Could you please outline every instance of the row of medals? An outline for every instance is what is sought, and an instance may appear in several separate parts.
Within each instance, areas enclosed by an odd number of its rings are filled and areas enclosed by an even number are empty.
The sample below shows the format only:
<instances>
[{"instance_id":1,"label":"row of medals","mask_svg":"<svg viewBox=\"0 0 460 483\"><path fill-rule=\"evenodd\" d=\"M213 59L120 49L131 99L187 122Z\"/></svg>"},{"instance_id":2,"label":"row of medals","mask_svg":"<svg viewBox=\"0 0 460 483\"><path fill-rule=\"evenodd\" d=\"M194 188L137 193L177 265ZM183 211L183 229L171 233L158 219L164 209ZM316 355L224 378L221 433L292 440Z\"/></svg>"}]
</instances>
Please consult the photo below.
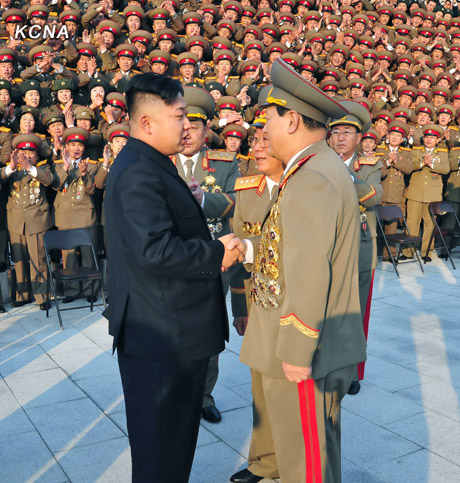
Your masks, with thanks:
<instances>
[{"instance_id":1,"label":"row of medals","mask_svg":"<svg viewBox=\"0 0 460 483\"><path fill-rule=\"evenodd\" d=\"M29 182L29 197L31 201L31 205L40 203L40 183L37 179ZM13 190L11 194L17 204L19 204L21 196L20 194L21 188L18 182L13 182Z\"/></svg>"},{"instance_id":2,"label":"row of medals","mask_svg":"<svg viewBox=\"0 0 460 483\"><path fill-rule=\"evenodd\" d=\"M223 228L223 222L222 218L206 218L208 228L210 232L213 239L215 239L217 234L221 232ZM206 192L217 193L221 193L222 189L220 186L215 184L217 180L214 176L209 175L204 178L204 185L202 185L202 189Z\"/></svg>"},{"instance_id":3,"label":"row of medals","mask_svg":"<svg viewBox=\"0 0 460 483\"><path fill-rule=\"evenodd\" d=\"M273 206L267 219L263 226L261 239L259 243L258 252L254 267L252 274L252 282L251 299L256 305L260 305L264 310L270 307L279 308L279 303L277 298L282 292L281 287L277 280L280 273L278 263L280 258L279 245L281 238L280 230L277 223L279 216L279 203L282 197L282 190L277 200Z\"/></svg>"},{"instance_id":4,"label":"row of medals","mask_svg":"<svg viewBox=\"0 0 460 483\"><path fill-rule=\"evenodd\" d=\"M77 186L76 197L77 200L80 200L82 196L83 185L83 181L80 177L77 182ZM64 185L62 192L62 196L63 195L66 193L69 186L70 185L66 182Z\"/></svg>"}]
</instances>

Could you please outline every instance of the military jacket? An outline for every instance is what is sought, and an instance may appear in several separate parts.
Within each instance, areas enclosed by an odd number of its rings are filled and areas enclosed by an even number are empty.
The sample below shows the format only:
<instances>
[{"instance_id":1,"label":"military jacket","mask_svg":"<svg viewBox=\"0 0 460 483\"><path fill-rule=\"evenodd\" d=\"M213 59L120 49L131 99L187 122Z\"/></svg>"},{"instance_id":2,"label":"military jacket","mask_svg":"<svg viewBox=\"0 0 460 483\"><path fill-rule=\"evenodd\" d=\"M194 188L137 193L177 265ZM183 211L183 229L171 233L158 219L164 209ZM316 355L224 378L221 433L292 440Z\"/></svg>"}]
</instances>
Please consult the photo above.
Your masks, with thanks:
<instances>
[{"instance_id":1,"label":"military jacket","mask_svg":"<svg viewBox=\"0 0 460 483\"><path fill-rule=\"evenodd\" d=\"M200 152L198 161L195 167L194 176L205 193L205 199L203 209L204 214L207 220L210 231L213 238L217 238L230 232L229 220L233 216L235 201L235 193L234 188L236 180L239 176L238 165L234 153L223 151L215 151L204 148ZM185 180L185 173L181 162L179 156L172 156L172 160L176 166L180 176Z\"/></svg>"},{"instance_id":2,"label":"military jacket","mask_svg":"<svg viewBox=\"0 0 460 483\"><path fill-rule=\"evenodd\" d=\"M447 180L445 192L445 200L460 203L460 173L459 169L460 161L460 147L455 147L450 150L449 154L450 172Z\"/></svg>"},{"instance_id":3,"label":"military jacket","mask_svg":"<svg viewBox=\"0 0 460 483\"><path fill-rule=\"evenodd\" d=\"M434 163L433 168L423 164L423 157L427 151L423 145L419 147L414 147L412 151L412 156L413 170L406 195L407 199L414 201L422 202L426 203L438 201L442 201L442 195L443 187L442 176L448 173L450 168L447 149L437 148L433 150L432 156Z\"/></svg>"},{"instance_id":4,"label":"military jacket","mask_svg":"<svg viewBox=\"0 0 460 483\"><path fill-rule=\"evenodd\" d=\"M55 177L53 188L58 191L57 195L54 202L55 218L55 224L59 229L88 228L95 226L96 222L96 213L92 197L96 188L94 178L98 168L98 162L90 160L88 164L88 172L82 176L79 168L72 167L67 173L64 169L63 164L63 159L54 161Z\"/></svg>"},{"instance_id":5,"label":"military jacket","mask_svg":"<svg viewBox=\"0 0 460 483\"><path fill-rule=\"evenodd\" d=\"M8 230L14 234L23 235L31 235L44 232L50 228L53 224L50 208L46 194L46 187L51 185L55 179L49 164L44 160L36 164L37 174L35 178L23 170L18 169L9 176L5 174L6 167L0 168L0 178L2 183L8 184L9 195L7 206L7 214Z\"/></svg>"},{"instance_id":6,"label":"military jacket","mask_svg":"<svg viewBox=\"0 0 460 483\"><path fill-rule=\"evenodd\" d=\"M0 127L0 165L6 165L9 161L12 151L12 142L13 136L10 128Z\"/></svg>"},{"instance_id":7,"label":"military jacket","mask_svg":"<svg viewBox=\"0 0 460 483\"><path fill-rule=\"evenodd\" d=\"M382 182L383 193L381 198L381 202L396 204L401 204L403 201L405 186L405 182L404 175L409 175L412 171L411 149L407 148L399 147L396 153L396 159L394 163L390 163L390 155L391 151L389 147L385 145L379 145L376 150L376 156L379 156L382 164Z\"/></svg>"}]
</instances>

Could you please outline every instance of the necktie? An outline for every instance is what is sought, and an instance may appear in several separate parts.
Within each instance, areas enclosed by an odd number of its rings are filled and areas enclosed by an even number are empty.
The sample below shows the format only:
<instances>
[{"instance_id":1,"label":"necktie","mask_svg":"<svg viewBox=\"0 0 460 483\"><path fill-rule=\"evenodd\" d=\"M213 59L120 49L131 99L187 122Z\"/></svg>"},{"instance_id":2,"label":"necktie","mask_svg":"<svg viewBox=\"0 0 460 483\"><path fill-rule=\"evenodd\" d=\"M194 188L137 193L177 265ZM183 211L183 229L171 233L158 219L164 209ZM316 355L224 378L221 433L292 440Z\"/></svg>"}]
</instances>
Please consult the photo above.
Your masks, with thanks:
<instances>
[{"instance_id":1,"label":"necktie","mask_svg":"<svg viewBox=\"0 0 460 483\"><path fill-rule=\"evenodd\" d=\"M185 162L185 165L187 169L186 176L186 182L189 183L191 182L192 172L193 164L193 160L189 158L187 158Z\"/></svg>"},{"instance_id":2,"label":"necktie","mask_svg":"<svg viewBox=\"0 0 460 483\"><path fill-rule=\"evenodd\" d=\"M279 185L280 184L276 184L272 187L270 197L271 200L275 199L276 200L278 195Z\"/></svg>"},{"instance_id":3,"label":"necktie","mask_svg":"<svg viewBox=\"0 0 460 483\"><path fill-rule=\"evenodd\" d=\"M78 165L77 161L74 161L73 164L75 169L79 168L78 167Z\"/></svg>"}]
</instances>

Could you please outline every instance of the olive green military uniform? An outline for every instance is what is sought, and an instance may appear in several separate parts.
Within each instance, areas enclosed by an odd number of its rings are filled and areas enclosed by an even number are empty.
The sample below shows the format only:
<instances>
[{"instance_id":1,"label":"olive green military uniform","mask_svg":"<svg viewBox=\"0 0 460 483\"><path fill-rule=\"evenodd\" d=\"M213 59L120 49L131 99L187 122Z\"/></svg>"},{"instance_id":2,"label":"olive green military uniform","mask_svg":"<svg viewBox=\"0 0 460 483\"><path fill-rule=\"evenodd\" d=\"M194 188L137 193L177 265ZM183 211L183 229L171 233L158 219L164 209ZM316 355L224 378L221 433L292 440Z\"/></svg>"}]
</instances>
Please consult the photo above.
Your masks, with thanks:
<instances>
[{"instance_id":1,"label":"olive green military uniform","mask_svg":"<svg viewBox=\"0 0 460 483\"><path fill-rule=\"evenodd\" d=\"M407 192L407 224L411 235L418 236L422 219L424 226L423 230L422 253L423 256L430 256L432 247L428 247L433 228L433 224L428 207L430 202L442 201L442 193L443 187L442 180L442 176L448 173L450 168L447 149L435 148L431 154L434 163L432 168L423 164L423 156L429 152L422 146L413 148L412 155L413 170ZM410 251L406 249L405 256L412 256Z\"/></svg>"},{"instance_id":2,"label":"olive green military uniform","mask_svg":"<svg viewBox=\"0 0 460 483\"><path fill-rule=\"evenodd\" d=\"M6 214L6 210L8 199L8 194L7 190L1 190L0 193L0 263L6 264L7 260L7 250L8 236ZM12 151L12 142L13 136L11 131L9 128L1 126L0 129L0 167L4 167L9 161Z\"/></svg>"},{"instance_id":3,"label":"olive green military uniform","mask_svg":"<svg viewBox=\"0 0 460 483\"><path fill-rule=\"evenodd\" d=\"M237 179L235 186L237 193L234 218L233 219L233 231L238 238L245 239L260 236L262 224L268 211L271 199L276 199L278 190L278 184L273 185L271 198L265 175L255 175ZM274 445L263 392L262 381L262 374L258 371L251 368L253 404L253 426L248 461L248 469L253 474L267 478L279 478L276 460ZM247 317L250 310L249 299L251 287L249 273L239 263L231 273L231 296L233 317Z\"/></svg>"},{"instance_id":4,"label":"olive green military uniform","mask_svg":"<svg viewBox=\"0 0 460 483\"><path fill-rule=\"evenodd\" d=\"M399 206L403 212L405 211L404 200L405 184L404 175L409 175L412 171L411 149L400 147L396 149L396 159L392 164L390 161L390 155L391 151L387 144L382 144L377 147L375 156L379 156L383 167L383 179L381 182L383 190L381 201L381 205L386 205L395 204ZM397 226L397 222L385 225L385 234L396 234ZM395 257L396 253L396 247L391 247L392 253ZM384 257L388 256L386 247L384 247L383 252Z\"/></svg>"},{"instance_id":5,"label":"olive green military uniform","mask_svg":"<svg viewBox=\"0 0 460 483\"><path fill-rule=\"evenodd\" d=\"M452 205L458 217L460 216L460 172L459 168L460 164L460 147L455 147L450 150L449 155L450 171L445 188L444 199ZM455 217L452 213L448 213L443 218L442 224L444 229L452 229L456 228L456 222ZM457 244L457 238L446 237L446 243L450 248L454 248Z\"/></svg>"},{"instance_id":6,"label":"olive green military uniform","mask_svg":"<svg viewBox=\"0 0 460 483\"><path fill-rule=\"evenodd\" d=\"M63 160L56 160L54 164L56 179L53 187L58 191L54 204L55 216L55 225L61 230L77 228L87 228L91 234L94 247L97 243L96 224L96 214L92 196L96 190L94 178L98 168L98 161L89 160L87 173L82 175L78 166L72 166L67 173L63 165ZM64 268L77 267L77 250L63 250L63 258ZM82 266L92 266L93 261L91 251L85 247L81 247ZM70 283L65 286L65 296L78 297L80 291L78 283ZM83 282L83 290L86 296L91 295L91 282Z\"/></svg>"}]
</instances>

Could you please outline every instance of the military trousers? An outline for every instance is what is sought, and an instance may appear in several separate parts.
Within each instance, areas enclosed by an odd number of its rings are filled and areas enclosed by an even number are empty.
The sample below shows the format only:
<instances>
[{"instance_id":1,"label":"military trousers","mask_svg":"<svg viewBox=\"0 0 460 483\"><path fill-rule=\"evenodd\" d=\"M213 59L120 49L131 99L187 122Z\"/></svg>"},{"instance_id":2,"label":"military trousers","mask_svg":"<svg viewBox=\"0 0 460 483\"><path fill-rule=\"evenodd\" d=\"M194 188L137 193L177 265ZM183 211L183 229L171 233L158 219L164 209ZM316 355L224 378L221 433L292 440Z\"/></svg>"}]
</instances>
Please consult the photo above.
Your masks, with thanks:
<instances>
[{"instance_id":1,"label":"military trousers","mask_svg":"<svg viewBox=\"0 0 460 483\"><path fill-rule=\"evenodd\" d=\"M34 295L37 304L45 303L46 298L46 290L47 268L44 244L44 233L39 233L31 235L17 234L10 232L10 242L16 277L16 301L22 301L31 300ZM28 290L31 285L33 296Z\"/></svg>"},{"instance_id":2,"label":"military trousers","mask_svg":"<svg viewBox=\"0 0 460 483\"><path fill-rule=\"evenodd\" d=\"M430 238L434 227L429 211L429 202L425 203L411 200L407 200L407 223L409 231L412 236L418 236L420 231L420 226L422 219L423 222L422 257L430 256L432 250L433 244L429 247ZM404 254L412 258L413 254L410 249L405 249Z\"/></svg>"},{"instance_id":3,"label":"military trousers","mask_svg":"<svg viewBox=\"0 0 460 483\"><path fill-rule=\"evenodd\" d=\"M309 379L298 384L292 383L283 378L272 378L262 375L263 388L275 450L280 479L284 483L297 483L301 482L314 483L337 483L341 481L341 432L340 423L341 401L347 392L356 371L356 364L333 371L321 379Z\"/></svg>"},{"instance_id":4,"label":"military trousers","mask_svg":"<svg viewBox=\"0 0 460 483\"><path fill-rule=\"evenodd\" d=\"M359 272L359 285L360 307L364 333L367 341L369 326L371 305L373 289L374 269L366 271ZM365 361L358 363L357 372L353 380L362 380L364 377Z\"/></svg>"},{"instance_id":5,"label":"military trousers","mask_svg":"<svg viewBox=\"0 0 460 483\"><path fill-rule=\"evenodd\" d=\"M253 406L253 423L250 447L248 461L248 468L253 474L267 478L278 478L279 474L276 459L275 451L268 413L263 390L262 374L251 367Z\"/></svg>"},{"instance_id":6,"label":"military trousers","mask_svg":"<svg viewBox=\"0 0 460 483\"><path fill-rule=\"evenodd\" d=\"M457 225L455 217L453 213L447 213L442 219L442 225L443 229L448 229L446 230L455 229L460 229ZM457 238L453 237L447 237L446 235L445 240L447 245L450 250L456 247L458 243ZM458 219L460 216L460 203L448 200L447 201L453 206Z\"/></svg>"},{"instance_id":7,"label":"military trousers","mask_svg":"<svg viewBox=\"0 0 460 483\"><path fill-rule=\"evenodd\" d=\"M63 264L63 268L73 268L78 267L78 258L77 249L71 250L62 250ZM93 259L92 252L90 247L81 247L80 251L81 253L82 267L93 267ZM65 296L79 297L80 293L80 282L72 282L64 284L64 292ZM92 282L86 281L82 283L82 289L85 296L90 296L92 292ZM90 233L94 247L96 247L97 239L97 230L94 226L93 228L87 228ZM98 282L94 282L94 294L97 294L98 287Z\"/></svg>"}]
</instances>

